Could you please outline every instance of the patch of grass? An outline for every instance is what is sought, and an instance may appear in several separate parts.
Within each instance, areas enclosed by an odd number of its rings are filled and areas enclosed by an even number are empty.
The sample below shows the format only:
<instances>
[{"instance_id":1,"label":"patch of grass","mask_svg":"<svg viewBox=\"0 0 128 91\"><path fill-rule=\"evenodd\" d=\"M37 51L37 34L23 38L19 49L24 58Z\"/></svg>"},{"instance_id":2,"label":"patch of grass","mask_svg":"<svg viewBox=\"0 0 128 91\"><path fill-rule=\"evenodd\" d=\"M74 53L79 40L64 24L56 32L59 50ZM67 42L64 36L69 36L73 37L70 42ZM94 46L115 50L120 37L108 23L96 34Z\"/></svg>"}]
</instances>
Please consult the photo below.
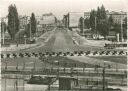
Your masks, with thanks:
<instances>
[{"instance_id":1,"label":"patch of grass","mask_svg":"<svg viewBox=\"0 0 128 91\"><path fill-rule=\"evenodd\" d=\"M92 57L90 58L94 58L102 60L114 62L123 64L127 64L127 57L125 56L100 56L96 57Z\"/></svg>"}]
</instances>

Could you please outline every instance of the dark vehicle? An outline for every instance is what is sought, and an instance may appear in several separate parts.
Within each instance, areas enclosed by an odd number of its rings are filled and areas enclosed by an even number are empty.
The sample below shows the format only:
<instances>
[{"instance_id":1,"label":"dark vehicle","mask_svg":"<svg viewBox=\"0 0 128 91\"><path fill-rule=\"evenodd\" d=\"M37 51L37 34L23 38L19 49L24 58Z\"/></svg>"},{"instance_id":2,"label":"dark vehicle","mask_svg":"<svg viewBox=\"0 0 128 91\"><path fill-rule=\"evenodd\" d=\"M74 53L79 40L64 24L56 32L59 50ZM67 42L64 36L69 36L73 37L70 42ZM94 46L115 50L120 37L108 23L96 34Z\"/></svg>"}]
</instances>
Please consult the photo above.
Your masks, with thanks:
<instances>
[{"instance_id":1,"label":"dark vehicle","mask_svg":"<svg viewBox=\"0 0 128 91\"><path fill-rule=\"evenodd\" d=\"M30 39L29 44L33 44L37 41L35 39Z\"/></svg>"},{"instance_id":2,"label":"dark vehicle","mask_svg":"<svg viewBox=\"0 0 128 91\"><path fill-rule=\"evenodd\" d=\"M43 85L41 84L46 85L47 85L52 82L53 78L48 77L44 77L44 78L40 76L31 76L31 77L27 83L30 84L34 84Z\"/></svg>"}]
</instances>

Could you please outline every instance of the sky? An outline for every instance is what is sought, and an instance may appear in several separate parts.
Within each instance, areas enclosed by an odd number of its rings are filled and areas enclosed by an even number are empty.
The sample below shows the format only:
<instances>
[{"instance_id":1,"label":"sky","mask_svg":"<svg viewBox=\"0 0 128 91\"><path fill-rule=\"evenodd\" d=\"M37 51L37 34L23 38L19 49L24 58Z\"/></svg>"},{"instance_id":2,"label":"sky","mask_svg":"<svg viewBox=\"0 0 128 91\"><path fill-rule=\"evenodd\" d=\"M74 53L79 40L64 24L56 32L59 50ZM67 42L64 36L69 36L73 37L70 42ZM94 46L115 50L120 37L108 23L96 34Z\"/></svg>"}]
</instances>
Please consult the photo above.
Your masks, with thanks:
<instances>
[{"instance_id":1,"label":"sky","mask_svg":"<svg viewBox=\"0 0 128 91\"><path fill-rule=\"evenodd\" d=\"M32 12L34 12L36 16L41 16L42 14L52 12L58 19L62 19L64 14L67 14L69 12L87 12L91 10L92 9L96 9L97 7L102 5L103 4L105 6L106 10L113 11L126 11L127 13L128 9L128 0L0 0L0 13L1 11L0 17L5 17L8 13L8 6L11 4L15 4L17 8L19 16L20 15L26 15L30 16Z\"/></svg>"}]
</instances>

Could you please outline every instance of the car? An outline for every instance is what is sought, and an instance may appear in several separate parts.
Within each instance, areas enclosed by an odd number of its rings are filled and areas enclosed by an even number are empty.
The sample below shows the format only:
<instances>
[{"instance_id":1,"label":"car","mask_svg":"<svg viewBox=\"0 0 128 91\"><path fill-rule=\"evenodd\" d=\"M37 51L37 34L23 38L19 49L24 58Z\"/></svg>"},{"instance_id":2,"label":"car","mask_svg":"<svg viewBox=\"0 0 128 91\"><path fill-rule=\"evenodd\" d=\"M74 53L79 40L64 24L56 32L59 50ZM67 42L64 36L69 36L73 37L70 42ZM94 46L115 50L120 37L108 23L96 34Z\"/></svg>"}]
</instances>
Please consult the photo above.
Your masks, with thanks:
<instances>
[{"instance_id":1,"label":"car","mask_svg":"<svg viewBox=\"0 0 128 91\"><path fill-rule=\"evenodd\" d=\"M35 39L30 39L29 43L30 41L30 44L32 44L36 42Z\"/></svg>"}]
</instances>

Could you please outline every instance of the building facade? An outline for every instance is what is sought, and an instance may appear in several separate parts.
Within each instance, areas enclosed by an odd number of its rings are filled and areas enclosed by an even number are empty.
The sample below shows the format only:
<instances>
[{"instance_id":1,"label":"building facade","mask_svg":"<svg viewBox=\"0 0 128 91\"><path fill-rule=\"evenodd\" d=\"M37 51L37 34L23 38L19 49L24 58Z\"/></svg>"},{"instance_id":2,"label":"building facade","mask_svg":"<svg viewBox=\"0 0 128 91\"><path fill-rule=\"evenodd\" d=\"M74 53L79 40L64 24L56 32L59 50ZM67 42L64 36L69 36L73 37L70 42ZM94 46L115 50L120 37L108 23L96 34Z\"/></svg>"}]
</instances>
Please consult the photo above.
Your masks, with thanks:
<instances>
[{"instance_id":1,"label":"building facade","mask_svg":"<svg viewBox=\"0 0 128 91\"><path fill-rule=\"evenodd\" d=\"M21 29L25 29L25 26L29 23L30 19L30 16L25 16L27 15L21 16L20 14L19 19L19 25L20 23L19 28Z\"/></svg>"},{"instance_id":2,"label":"building facade","mask_svg":"<svg viewBox=\"0 0 128 91\"><path fill-rule=\"evenodd\" d=\"M51 13L47 13L49 14L43 14L42 17L41 24L44 26L54 26L55 22L55 16Z\"/></svg>"},{"instance_id":3,"label":"building facade","mask_svg":"<svg viewBox=\"0 0 128 91\"><path fill-rule=\"evenodd\" d=\"M63 19L67 20L65 22L67 27L70 28L78 28L79 26L79 21L80 17L84 17L84 13L82 12L70 12L66 15L64 16L67 17Z\"/></svg>"},{"instance_id":4,"label":"building facade","mask_svg":"<svg viewBox=\"0 0 128 91\"><path fill-rule=\"evenodd\" d=\"M108 13L107 14L108 17L112 16L113 20L114 23L119 24L123 23L123 20L127 17L127 13L122 11L118 12L113 11Z\"/></svg>"},{"instance_id":5,"label":"building facade","mask_svg":"<svg viewBox=\"0 0 128 91\"><path fill-rule=\"evenodd\" d=\"M84 19L89 18L90 18L90 12L84 12Z\"/></svg>"},{"instance_id":6,"label":"building facade","mask_svg":"<svg viewBox=\"0 0 128 91\"><path fill-rule=\"evenodd\" d=\"M6 16L7 17L2 17L0 21L0 22L4 22L7 26L8 24L8 17Z\"/></svg>"}]
</instances>

